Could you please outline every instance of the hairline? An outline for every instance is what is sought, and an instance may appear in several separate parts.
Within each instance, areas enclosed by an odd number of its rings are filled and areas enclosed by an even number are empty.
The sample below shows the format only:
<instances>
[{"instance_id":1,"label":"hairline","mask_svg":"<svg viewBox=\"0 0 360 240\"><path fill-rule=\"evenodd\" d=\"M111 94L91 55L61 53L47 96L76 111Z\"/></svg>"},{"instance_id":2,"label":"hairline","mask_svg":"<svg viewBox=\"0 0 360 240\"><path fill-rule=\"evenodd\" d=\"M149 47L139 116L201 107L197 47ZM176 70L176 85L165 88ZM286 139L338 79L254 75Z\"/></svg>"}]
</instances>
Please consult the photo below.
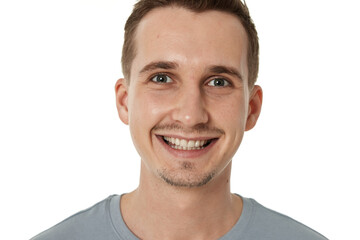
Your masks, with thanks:
<instances>
[{"instance_id":1,"label":"hairline","mask_svg":"<svg viewBox=\"0 0 360 240\"><path fill-rule=\"evenodd\" d=\"M246 34L245 33L246 39L246 62L248 71L248 75L246 81L250 88L249 79L249 75L250 71L249 66L248 60L249 62L249 55L251 46L248 31L244 25L240 17L234 13L220 9L193 9L186 6L181 5L177 2L173 2L168 5L164 6L159 6L155 7L146 13L135 26L135 29L134 29L132 41L130 43L132 46L133 55L131 61L130 60L130 65L128 73L128 76L124 76L127 83L128 84L130 84L131 73L131 69L133 65L133 62L137 54L137 45L136 43L139 26L140 24L146 17L148 15L152 12L159 9L172 8L181 8L187 10L191 12L200 14L201 13L213 11L219 12L234 16L240 23L241 25L244 29ZM241 79L244 80L246 79Z\"/></svg>"}]
</instances>

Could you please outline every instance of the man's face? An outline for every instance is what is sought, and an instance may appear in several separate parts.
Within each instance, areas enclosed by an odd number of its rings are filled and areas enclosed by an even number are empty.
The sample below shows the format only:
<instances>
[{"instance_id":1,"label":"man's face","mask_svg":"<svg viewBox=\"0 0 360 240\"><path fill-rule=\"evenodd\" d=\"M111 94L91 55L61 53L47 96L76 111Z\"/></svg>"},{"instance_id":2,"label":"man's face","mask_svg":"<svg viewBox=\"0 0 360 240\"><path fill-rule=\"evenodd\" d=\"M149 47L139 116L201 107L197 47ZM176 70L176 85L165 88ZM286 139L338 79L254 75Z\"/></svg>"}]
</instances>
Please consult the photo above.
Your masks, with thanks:
<instances>
[{"instance_id":1,"label":"man's face","mask_svg":"<svg viewBox=\"0 0 360 240\"><path fill-rule=\"evenodd\" d=\"M140 21L135 37L136 55L132 63L130 85L125 84L126 95L123 99L125 113L120 115L121 119L129 125L134 144L142 159L144 170L152 176L160 177L168 183L178 186L201 186L213 178L223 173L225 168L230 168L230 163L243 138L244 131L251 128L253 124L246 123L249 117L249 102L251 98L247 81L248 72L246 55L247 43L246 33L240 22L235 16L217 11L207 11L203 13L196 13L176 7L154 9Z\"/></svg>"}]
</instances>

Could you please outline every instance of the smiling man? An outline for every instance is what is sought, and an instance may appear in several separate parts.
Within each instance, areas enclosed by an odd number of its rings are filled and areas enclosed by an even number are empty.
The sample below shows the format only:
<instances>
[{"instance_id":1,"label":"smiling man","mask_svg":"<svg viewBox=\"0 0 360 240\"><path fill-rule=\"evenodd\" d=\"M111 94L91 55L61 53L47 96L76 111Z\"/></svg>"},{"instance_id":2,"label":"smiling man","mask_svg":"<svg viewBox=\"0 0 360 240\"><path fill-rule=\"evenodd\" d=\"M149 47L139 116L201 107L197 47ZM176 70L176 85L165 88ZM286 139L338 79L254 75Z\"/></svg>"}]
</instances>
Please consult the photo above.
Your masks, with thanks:
<instances>
[{"instance_id":1,"label":"smiling man","mask_svg":"<svg viewBox=\"0 0 360 240\"><path fill-rule=\"evenodd\" d=\"M116 82L116 103L120 118L124 123L129 125L134 144L141 158L141 172L139 187L131 193L112 196L86 210L76 214L33 239L197 239L287 240L292 239L310 240L326 239L318 233L288 217L263 207L254 200L230 193L230 176L232 159L242 141L244 133L254 127L260 114L262 102L262 89L255 84L258 70L258 42L256 30L245 5L239 0L139 0L125 26L125 38L122 61L124 77Z\"/></svg>"}]
</instances>

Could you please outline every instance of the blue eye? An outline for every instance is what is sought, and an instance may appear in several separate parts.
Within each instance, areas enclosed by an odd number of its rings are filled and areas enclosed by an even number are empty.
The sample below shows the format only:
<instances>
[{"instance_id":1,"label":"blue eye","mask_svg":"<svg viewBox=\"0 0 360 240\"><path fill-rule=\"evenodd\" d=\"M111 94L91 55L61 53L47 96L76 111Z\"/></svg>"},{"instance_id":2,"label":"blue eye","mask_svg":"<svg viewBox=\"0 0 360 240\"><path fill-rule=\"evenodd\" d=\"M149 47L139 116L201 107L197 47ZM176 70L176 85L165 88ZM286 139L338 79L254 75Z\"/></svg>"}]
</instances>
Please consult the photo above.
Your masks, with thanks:
<instances>
[{"instance_id":1,"label":"blue eye","mask_svg":"<svg viewBox=\"0 0 360 240\"><path fill-rule=\"evenodd\" d=\"M168 76L164 74L158 74L151 78L151 82L152 80L153 82L162 84L165 83L173 82L173 80Z\"/></svg>"},{"instance_id":2,"label":"blue eye","mask_svg":"<svg viewBox=\"0 0 360 240\"><path fill-rule=\"evenodd\" d=\"M220 87L224 87L230 85L230 84L227 80L220 78L216 78L212 80L207 84L210 86Z\"/></svg>"}]
</instances>

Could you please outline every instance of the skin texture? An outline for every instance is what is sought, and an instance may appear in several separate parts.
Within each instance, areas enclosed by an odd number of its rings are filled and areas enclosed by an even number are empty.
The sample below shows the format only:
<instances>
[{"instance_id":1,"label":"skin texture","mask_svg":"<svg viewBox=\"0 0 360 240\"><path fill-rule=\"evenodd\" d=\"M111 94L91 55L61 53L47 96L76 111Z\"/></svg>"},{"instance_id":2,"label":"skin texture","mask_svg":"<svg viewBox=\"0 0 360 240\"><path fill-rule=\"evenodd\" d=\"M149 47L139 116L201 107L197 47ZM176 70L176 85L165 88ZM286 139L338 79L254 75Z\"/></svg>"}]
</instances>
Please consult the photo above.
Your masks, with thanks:
<instances>
[{"instance_id":1,"label":"skin texture","mask_svg":"<svg viewBox=\"0 0 360 240\"><path fill-rule=\"evenodd\" d=\"M179 7L167 7L153 10L143 18L138 27L136 35L136 46L137 52L132 64L130 82L120 78L116 84L117 106L120 118L124 123L129 125L134 144L141 158L140 186L133 192L125 195L121 202L121 209L125 222L133 233L143 239L217 239L229 231L241 215L242 199L230 193L230 185L231 161L241 142L245 131L254 127L260 113L262 100L262 90L258 85L249 90L247 79L248 72L246 59L247 39L246 32L238 19L230 14L217 11L208 11L197 14ZM175 150L171 148L162 140L162 136L191 140L212 140L209 146L201 150L195 151Z\"/></svg>"}]
</instances>

